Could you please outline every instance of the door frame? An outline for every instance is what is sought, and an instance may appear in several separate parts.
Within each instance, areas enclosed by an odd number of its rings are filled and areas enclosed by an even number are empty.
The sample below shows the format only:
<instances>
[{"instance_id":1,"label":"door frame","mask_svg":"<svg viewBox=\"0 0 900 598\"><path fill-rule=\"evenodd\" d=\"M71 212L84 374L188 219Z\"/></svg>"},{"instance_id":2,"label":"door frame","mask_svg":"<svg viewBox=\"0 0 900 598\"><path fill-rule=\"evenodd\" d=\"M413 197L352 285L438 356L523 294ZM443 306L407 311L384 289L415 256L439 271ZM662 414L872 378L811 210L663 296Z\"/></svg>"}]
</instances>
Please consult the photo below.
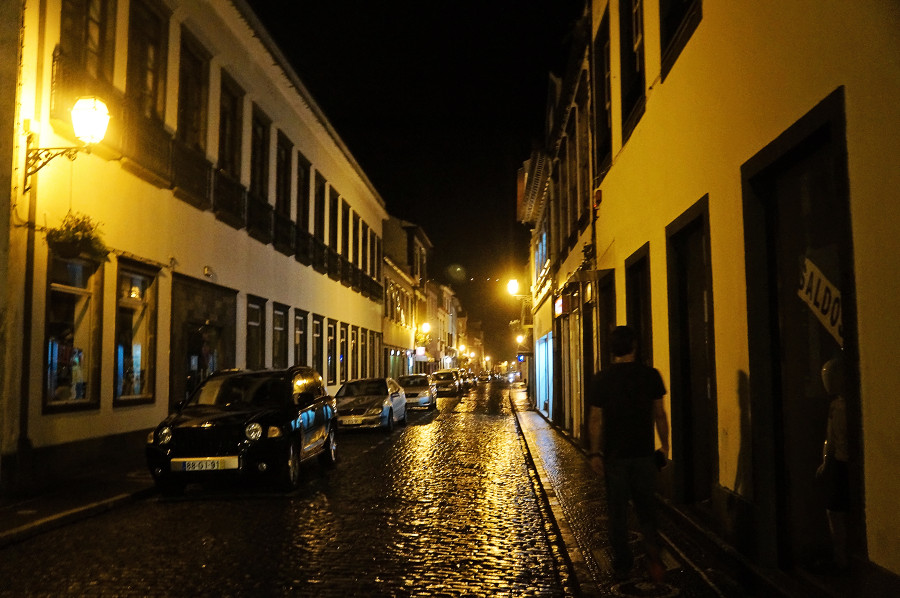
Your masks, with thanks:
<instances>
[{"instance_id":1,"label":"door frame","mask_svg":"<svg viewBox=\"0 0 900 598\"><path fill-rule=\"evenodd\" d=\"M754 504L756 515L756 534L755 551L761 565L770 567L789 566L787 549L780 522L785 517L784 492L779 466L764 466L783 462L783 429L780 416L780 367L777 314L769 273L775 259L768 241L770 212L761 181L769 180L800 153L807 151L811 140L825 139L815 147L825 147L833 155L835 194L847 207L845 216L850 227L849 175L847 167L845 96L843 87L839 87L741 166L746 277L749 371L749 402L751 406ZM861 507L864 503L861 414L860 401L847 400L848 437L851 457L851 486L859 489L851 497L851 551L866 554L865 522ZM842 270L848 275L848 288L842 295L845 354L851 396L859 397L857 317L851 227L848 241L850 246L843 258Z\"/></svg>"}]
</instances>

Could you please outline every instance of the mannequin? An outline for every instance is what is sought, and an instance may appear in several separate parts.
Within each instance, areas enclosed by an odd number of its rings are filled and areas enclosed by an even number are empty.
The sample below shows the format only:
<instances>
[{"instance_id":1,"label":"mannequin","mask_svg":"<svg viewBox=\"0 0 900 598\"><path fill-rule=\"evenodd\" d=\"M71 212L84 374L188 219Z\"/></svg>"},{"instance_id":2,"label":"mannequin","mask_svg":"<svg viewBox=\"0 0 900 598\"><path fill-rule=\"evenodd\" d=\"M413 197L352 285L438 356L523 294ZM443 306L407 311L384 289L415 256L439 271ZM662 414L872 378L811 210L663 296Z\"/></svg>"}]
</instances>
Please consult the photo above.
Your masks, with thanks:
<instances>
[{"instance_id":1,"label":"mannequin","mask_svg":"<svg viewBox=\"0 0 900 598\"><path fill-rule=\"evenodd\" d=\"M833 565L838 570L845 570L849 565L847 545L848 541L847 518L849 507L849 476L848 472L849 452L847 438L847 427L845 394L846 374L843 361L839 358L834 358L824 364L821 371L824 388L831 398L822 463L817 470L817 477L824 482L826 497L826 510L832 542L832 551Z\"/></svg>"}]
</instances>

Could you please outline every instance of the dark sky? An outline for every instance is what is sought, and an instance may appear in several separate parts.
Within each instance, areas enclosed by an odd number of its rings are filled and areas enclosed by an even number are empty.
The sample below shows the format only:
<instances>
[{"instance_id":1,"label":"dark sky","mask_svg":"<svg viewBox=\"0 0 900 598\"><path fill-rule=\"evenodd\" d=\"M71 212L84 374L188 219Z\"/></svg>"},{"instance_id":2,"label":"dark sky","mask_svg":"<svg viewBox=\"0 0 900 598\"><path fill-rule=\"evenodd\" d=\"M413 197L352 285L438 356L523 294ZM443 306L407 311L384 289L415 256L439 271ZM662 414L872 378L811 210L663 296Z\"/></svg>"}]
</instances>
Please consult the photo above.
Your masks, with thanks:
<instances>
[{"instance_id":1,"label":"dark sky","mask_svg":"<svg viewBox=\"0 0 900 598\"><path fill-rule=\"evenodd\" d=\"M316 0L248 0L386 203L390 214L420 225L435 245L429 276L451 284L471 319L483 321L487 350L504 360L515 350L508 322L518 317L519 304L506 294L506 281L513 276L521 277L527 263L528 230L515 220L516 172L542 135L549 72L562 62L565 35L580 12L582 0L461 0L448 4L405 0Z\"/></svg>"}]
</instances>

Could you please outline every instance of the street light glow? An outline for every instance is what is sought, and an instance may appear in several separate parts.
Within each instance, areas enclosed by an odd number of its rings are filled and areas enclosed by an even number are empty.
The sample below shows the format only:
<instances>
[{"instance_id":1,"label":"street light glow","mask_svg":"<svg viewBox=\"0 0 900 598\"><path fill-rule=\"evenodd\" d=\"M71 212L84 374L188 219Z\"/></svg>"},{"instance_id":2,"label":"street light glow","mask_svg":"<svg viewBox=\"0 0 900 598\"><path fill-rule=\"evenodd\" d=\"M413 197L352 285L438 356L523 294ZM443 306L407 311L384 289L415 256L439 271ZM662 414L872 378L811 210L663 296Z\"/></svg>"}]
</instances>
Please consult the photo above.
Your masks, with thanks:
<instances>
[{"instance_id":1,"label":"street light glow","mask_svg":"<svg viewBox=\"0 0 900 598\"><path fill-rule=\"evenodd\" d=\"M507 289L510 295L517 295L519 291L519 284L517 279L510 279L507 285Z\"/></svg>"}]
</instances>

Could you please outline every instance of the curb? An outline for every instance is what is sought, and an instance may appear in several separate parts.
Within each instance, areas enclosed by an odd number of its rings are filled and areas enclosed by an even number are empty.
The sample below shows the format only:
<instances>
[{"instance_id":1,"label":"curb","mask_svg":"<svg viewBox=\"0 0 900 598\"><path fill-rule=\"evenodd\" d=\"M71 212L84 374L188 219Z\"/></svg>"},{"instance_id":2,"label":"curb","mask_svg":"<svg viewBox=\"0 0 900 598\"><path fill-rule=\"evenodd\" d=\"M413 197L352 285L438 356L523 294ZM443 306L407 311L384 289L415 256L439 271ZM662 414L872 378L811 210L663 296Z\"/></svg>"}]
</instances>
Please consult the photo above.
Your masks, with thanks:
<instances>
[{"instance_id":1,"label":"curb","mask_svg":"<svg viewBox=\"0 0 900 598\"><path fill-rule=\"evenodd\" d=\"M0 549L8 546L57 528L91 517L129 503L152 496L157 491L153 486L130 493L124 493L102 500L61 512L0 533Z\"/></svg>"}]
</instances>

